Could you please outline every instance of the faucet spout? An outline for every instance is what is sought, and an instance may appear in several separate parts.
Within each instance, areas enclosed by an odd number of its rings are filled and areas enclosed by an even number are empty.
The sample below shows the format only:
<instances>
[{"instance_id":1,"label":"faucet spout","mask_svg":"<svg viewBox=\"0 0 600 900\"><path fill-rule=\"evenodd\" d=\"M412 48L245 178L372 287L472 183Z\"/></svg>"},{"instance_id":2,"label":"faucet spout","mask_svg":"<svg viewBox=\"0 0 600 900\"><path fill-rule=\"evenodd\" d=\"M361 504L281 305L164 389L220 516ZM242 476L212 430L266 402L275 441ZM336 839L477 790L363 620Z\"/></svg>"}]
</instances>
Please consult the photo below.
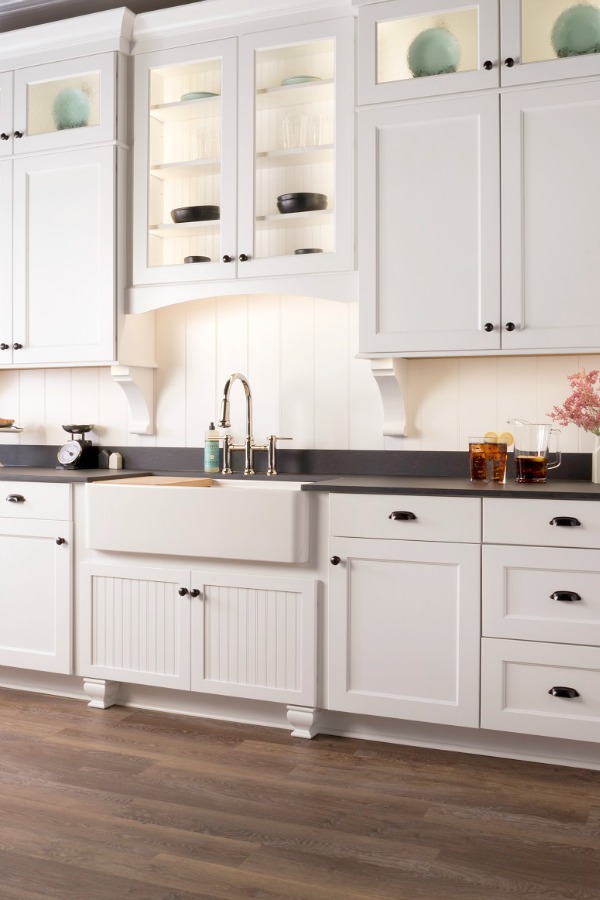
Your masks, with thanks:
<instances>
[{"instance_id":1,"label":"faucet spout","mask_svg":"<svg viewBox=\"0 0 600 900\"><path fill-rule=\"evenodd\" d=\"M246 414L245 439L243 447L234 446L227 440L226 445L227 450L238 449L245 449L245 466L244 475L254 474L253 463L253 453L255 448L252 432L252 397L249 382L243 374L235 372L227 380L224 387L219 423L220 427L229 428L231 424L230 419L230 395L232 387L235 381L240 381L244 390L246 401ZM226 457L223 473L228 475L231 471L229 459ZM230 451L225 456L230 457Z\"/></svg>"}]
</instances>

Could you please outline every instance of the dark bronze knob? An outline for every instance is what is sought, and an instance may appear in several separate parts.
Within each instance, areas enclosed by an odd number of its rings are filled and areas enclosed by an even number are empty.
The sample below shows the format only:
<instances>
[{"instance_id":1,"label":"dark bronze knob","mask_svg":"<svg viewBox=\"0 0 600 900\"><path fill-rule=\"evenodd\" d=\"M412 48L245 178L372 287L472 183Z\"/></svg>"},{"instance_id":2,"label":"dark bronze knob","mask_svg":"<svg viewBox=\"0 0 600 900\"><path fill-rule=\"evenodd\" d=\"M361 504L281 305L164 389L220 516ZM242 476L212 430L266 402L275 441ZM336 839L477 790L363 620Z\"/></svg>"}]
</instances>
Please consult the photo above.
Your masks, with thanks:
<instances>
[{"instance_id":1,"label":"dark bronze knob","mask_svg":"<svg viewBox=\"0 0 600 900\"><path fill-rule=\"evenodd\" d=\"M9 494L6 498L7 503L8 502L17 503L21 503L25 502L25 497L21 495L17 494Z\"/></svg>"},{"instance_id":2,"label":"dark bronze knob","mask_svg":"<svg viewBox=\"0 0 600 900\"><path fill-rule=\"evenodd\" d=\"M581 601L581 596L577 593L572 591L562 590L557 590L550 595L550 599L563 602L572 602Z\"/></svg>"},{"instance_id":3,"label":"dark bronze knob","mask_svg":"<svg viewBox=\"0 0 600 900\"><path fill-rule=\"evenodd\" d=\"M330 558L330 560L331 564L335 566L339 565L341 561L340 557L336 555L335 555Z\"/></svg>"},{"instance_id":4,"label":"dark bronze knob","mask_svg":"<svg viewBox=\"0 0 600 900\"><path fill-rule=\"evenodd\" d=\"M579 692L575 689L570 687L560 686L554 686L547 692L552 696L565 698L572 699L580 696Z\"/></svg>"},{"instance_id":5,"label":"dark bronze knob","mask_svg":"<svg viewBox=\"0 0 600 900\"><path fill-rule=\"evenodd\" d=\"M514 323L510 322L508 322L505 327L506 329L506 331L510 332L514 331L516 327Z\"/></svg>"},{"instance_id":6,"label":"dark bronze knob","mask_svg":"<svg viewBox=\"0 0 600 900\"><path fill-rule=\"evenodd\" d=\"M232 256L225 254L222 258L222 262L227 263L229 263L233 261L233 257L230 257Z\"/></svg>"},{"instance_id":7,"label":"dark bronze knob","mask_svg":"<svg viewBox=\"0 0 600 900\"><path fill-rule=\"evenodd\" d=\"M56 544L58 545L62 545L66 543L66 539L62 538L63 537L58 537L56 540Z\"/></svg>"},{"instance_id":8,"label":"dark bronze knob","mask_svg":"<svg viewBox=\"0 0 600 900\"><path fill-rule=\"evenodd\" d=\"M412 521L417 519L417 516L413 513L409 511L394 511L389 514L388 518L393 521Z\"/></svg>"},{"instance_id":9,"label":"dark bronze knob","mask_svg":"<svg viewBox=\"0 0 600 900\"><path fill-rule=\"evenodd\" d=\"M10 346L8 344L4 343L0 343L0 350L5 350L10 349Z\"/></svg>"},{"instance_id":10,"label":"dark bronze knob","mask_svg":"<svg viewBox=\"0 0 600 900\"><path fill-rule=\"evenodd\" d=\"M189 593L188 589L184 587L180 587L178 590L178 594L183 597L184 596L185 596Z\"/></svg>"},{"instance_id":11,"label":"dark bronze knob","mask_svg":"<svg viewBox=\"0 0 600 900\"><path fill-rule=\"evenodd\" d=\"M581 526L581 522L575 517L565 516L559 516L554 518L548 523L553 526L564 527L574 527Z\"/></svg>"},{"instance_id":12,"label":"dark bronze knob","mask_svg":"<svg viewBox=\"0 0 600 900\"><path fill-rule=\"evenodd\" d=\"M505 65L506 67L511 68L515 65L515 61L513 58L509 57L505 59Z\"/></svg>"},{"instance_id":13,"label":"dark bronze knob","mask_svg":"<svg viewBox=\"0 0 600 900\"><path fill-rule=\"evenodd\" d=\"M200 596L200 592L201 593L199 589L192 589L190 592L190 596L193 598Z\"/></svg>"},{"instance_id":14,"label":"dark bronze knob","mask_svg":"<svg viewBox=\"0 0 600 900\"><path fill-rule=\"evenodd\" d=\"M13 348L14 350L18 350L23 348L23 345L20 343L17 342L13 343Z\"/></svg>"},{"instance_id":15,"label":"dark bronze knob","mask_svg":"<svg viewBox=\"0 0 600 900\"><path fill-rule=\"evenodd\" d=\"M10 135L4 132L0 133L0 139L4 141L10 140L9 139Z\"/></svg>"},{"instance_id":16,"label":"dark bronze knob","mask_svg":"<svg viewBox=\"0 0 600 900\"><path fill-rule=\"evenodd\" d=\"M490 332L493 331L494 327L493 324L488 322L484 325L484 329L486 332Z\"/></svg>"},{"instance_id":17,"label":"dark bronze knob","mask_svg":"<svg viewBox=\"0 0 600 900\"><path fill-rule=\"evenodd\" d=\"M488 71L492 69L493 68L493 64L491 60L485 60L483 64L483 68Z\"/></svg>"},{"instance_id":18,"label":"dark bronze knob","mask_svg":"<svg viewBox=\"0 0 600 900\"><path fill-rule=\"evenodd\" d=\"M15 129L14 136L14 137L19 139L23 137L24 135L24 133L20 131L16 130Z\"/></svg>"},{"instance_id":19,"label":"dark bronze knob","mask_svg":"<svg viewBox=\"0 0 600 900\"><path fill-rule=\"evenodd\" d=\"M239 261L244 262L249 260L249 256L247 254L243 253L239 255Z\"/></svg>"}]
</instances>

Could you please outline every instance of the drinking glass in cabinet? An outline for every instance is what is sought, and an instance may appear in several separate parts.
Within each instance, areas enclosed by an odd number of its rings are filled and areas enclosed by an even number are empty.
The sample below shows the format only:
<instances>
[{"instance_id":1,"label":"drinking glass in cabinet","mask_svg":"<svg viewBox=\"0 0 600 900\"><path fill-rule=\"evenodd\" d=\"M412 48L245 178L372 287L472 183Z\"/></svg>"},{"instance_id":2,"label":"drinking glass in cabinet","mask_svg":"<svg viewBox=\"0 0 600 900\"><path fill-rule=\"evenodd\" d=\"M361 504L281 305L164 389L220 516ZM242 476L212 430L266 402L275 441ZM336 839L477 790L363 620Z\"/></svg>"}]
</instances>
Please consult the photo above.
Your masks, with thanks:
<instances>
[{"instance_id":1,"label":"drinking glass in cabinet","mask_svg":"<svg viewBox=\"0 0 600 900\"><path fill-rule=\"evenodd\" d=\"M256 106L255 117L256 151L255 181L256 213L255 257L293 256L298 248L317 247L329 252L334 251L334 142L333 137L334 103L335 43L331 38L259 51L256 55ZM299 192L325 194L328 198L327 209L298 212L282 217L276 209L276 197Z\"/></svg>"},{"instance_id":2,"label":"drinking glass in cabinet","mask_svg":"<svg viewBox=\"0 0 600 900\"><path fill-rule=\"evenodd\" d=\"M571 0L521 0L521 34L522 38L521 59L524 63L579 56L600 52L600 2L575 3Z\"/></svg>"},{"instance_id":3,"label":"drinking glass in cabinet","mask_svg":"<svg viewBox=\"0 0 600 900\"><path fill-rule=\"evenodd\" d=\"M194 207L219 207L221 202L221 62L218 58L153 69L150 78L149 167L149 218L148 255L150 266L181 265L185 260L214 259L220 256L220 225L215 218L189 222L172 222L171 209Z\"/></svg>"},{"instance_id":4,"label":"drinking glass in cabinet","mask_svg":"<svg viewBox=\"0 0 600 900\"><path fill-rule=\"evenodd\" d=\"M97 70L70 77L29 83L27 89L27 132L28 136L75 128L98 125L100 120L100 74Z\"/></svg>"}]
</instances>

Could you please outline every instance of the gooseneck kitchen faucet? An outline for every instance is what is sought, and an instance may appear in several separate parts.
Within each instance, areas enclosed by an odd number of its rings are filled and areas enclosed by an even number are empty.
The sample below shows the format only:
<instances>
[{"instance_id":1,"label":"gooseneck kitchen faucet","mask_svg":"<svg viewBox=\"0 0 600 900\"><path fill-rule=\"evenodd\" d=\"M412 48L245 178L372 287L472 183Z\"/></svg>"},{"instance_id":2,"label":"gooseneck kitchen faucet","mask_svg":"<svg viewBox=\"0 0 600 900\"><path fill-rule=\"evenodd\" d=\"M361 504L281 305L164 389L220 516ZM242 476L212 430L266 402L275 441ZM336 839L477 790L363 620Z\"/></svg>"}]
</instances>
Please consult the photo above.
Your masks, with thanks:
<instances>
[{"instance_id":1,"label":"gooseneck kitchen faucet","mask_svg":"<svg viewBox=\"0 0 600 900\"><path fill-rule=\"evenodd\" d=\"M231 451L244 449L245 457L244 475L254 475L254 450L267 450L267 445L255 445L252 433L252 396L249 382L243 374L236 372L231 375L225 383L219 422L220 427L227 428L231 427L230 416L230 397L231 389L235 381L240 381L244 389L246 401L246 415L245 438L243 445L234 445L230 436L226 435L224 439L223 465L222 474L231 474Z\"/></svg>"}]
</instances>

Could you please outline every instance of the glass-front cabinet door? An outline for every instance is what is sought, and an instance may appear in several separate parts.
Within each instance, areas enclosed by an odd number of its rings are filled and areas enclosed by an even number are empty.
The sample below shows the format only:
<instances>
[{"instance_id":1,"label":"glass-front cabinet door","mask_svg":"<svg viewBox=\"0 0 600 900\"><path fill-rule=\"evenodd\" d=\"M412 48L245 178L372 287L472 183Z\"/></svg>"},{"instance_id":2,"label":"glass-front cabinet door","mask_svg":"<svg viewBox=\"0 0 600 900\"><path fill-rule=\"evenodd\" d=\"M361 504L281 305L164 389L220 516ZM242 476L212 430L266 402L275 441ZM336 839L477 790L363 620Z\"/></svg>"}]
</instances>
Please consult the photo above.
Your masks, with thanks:
<instances>
[{"instance_id":1,"label":"glass-front cabinet door","mask_svg":"<svg viewBox=\"0 0 600 900\"><path fill-rule=\"evenodd\" d=\"M13 77L11 72L0 73L0 157L4 156L8 156L12 154L12 134L13 112Z\"/></svg>"},{"instance_id":2,"label":"glass-front cabinet door","mask_svg":"<svg viewBox=\"0 0 600 900\"><path fill-rule=\"evenodd\" d=\"M476 0L457 2L434 0L386 0L386 2L361 4L359 11L358 65L359 69L359 103L363 104L496 87L499 83L498 47L498 11L496 0Z\"/></svg>"},{"instance_id":3,"label":"glass-front cabinet door","mask_svg":"<svg viewBox=\"0 0 600 900\"><path fill-rule=\"evenodd\" d=\"M240 38L239 183L238 276L299 274L347 270L353 266L353 199L352 195L354 90L352 72L352 20L346 19L335 22L315 23Z\"/></svg>"},{"instance_id":4,"label":"glass-front cabinet door","mask_svg":"<svg viewBox=\"0 0 600 900\"><path fill-rule=\"evenodd\" d=\"M237 203L237 129L236 114L237 82L237 41L231 39L140 56L136 57L134 169L134 283L165 283L231 277L235 275Z\"/></svg>"},{"instance_id":5,"label":"glass-front cabinet door","mask_svg":"<svg viewBox=\"0 0 600 900\"><path fill-rule=\"evenodd\" d=\"M588 0L581 2L574 0L503 0L500 4L501 13L502 83L507 85L532 83L554 79L588 76L600 73L600 0Z\"/></svg>"},{"instance_id":6,"label":"glass-front cabinet door","mask_svg":"<svg viewBox=\"0 0 600 900\"><path fill-rule=\"evenodd\" d=\"M14 107L12 121L0 136L3 144L9 152L21 153L108 141L116 137L115 91L117 56L111 52L88 57L21 69L14 72Z\"/></svg>"}]
</instances>

